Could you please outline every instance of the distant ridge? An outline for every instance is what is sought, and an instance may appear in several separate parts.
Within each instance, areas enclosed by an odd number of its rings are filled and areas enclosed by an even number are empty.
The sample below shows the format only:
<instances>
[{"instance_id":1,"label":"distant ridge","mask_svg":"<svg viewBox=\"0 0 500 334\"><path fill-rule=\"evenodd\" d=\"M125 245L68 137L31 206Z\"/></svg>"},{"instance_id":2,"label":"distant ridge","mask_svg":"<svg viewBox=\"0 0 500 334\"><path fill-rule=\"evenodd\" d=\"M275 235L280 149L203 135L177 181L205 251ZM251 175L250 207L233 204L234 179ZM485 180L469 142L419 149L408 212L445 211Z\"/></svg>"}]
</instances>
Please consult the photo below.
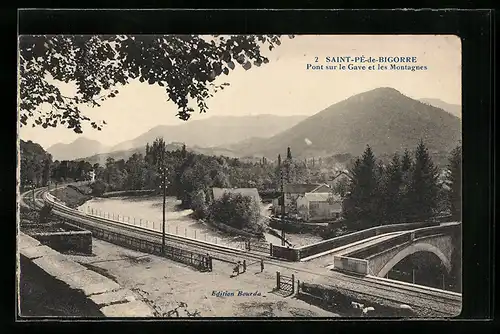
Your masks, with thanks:
<instances>
[{"instance_id":1,"label":"distant ridge","mask_svg":"<svg viewBox=\"0 0 500 334\"><path fill-rule=\"evenodd\" d=\"M184 124L174 126L162 125L153 128L141 135L131 140L121 143L110 148L108 152L127 150L144 146L158 137L163 137L166 142L183 142L188 146L209 147L226 146L252 137L257 135L260 137L270 137L279 133L295 125L308 117L303 115L293 116L281 116L266 114L259 115L239 116L216 116L202 120L194 120L188 121Z\"/></svg>"},{"instance_id":2,"label":"distant ridge","mask_svg":"<svg viewBox=\"0 0 500 334\"><path fill-rule=\"evenodd\" d=\"M439 99L431 98L422 98L424 99L419 99L419 101L444 110L460 118L462 117L462 108L460 105L447 103Z\"/></svg>"},{"instance_id":3,"label":"distant ridge","mask_svg":"<svg viewBox=\"0 0 500 334\"><path fill-rule=\"evenodd\" d=\"M106 152L109 148L98 141L89 139L84 137L81 137L68 144L59 143L51 146L46 150L53 156L53 160L72 160L104 152Z\"/></svg>"}]
</instances>

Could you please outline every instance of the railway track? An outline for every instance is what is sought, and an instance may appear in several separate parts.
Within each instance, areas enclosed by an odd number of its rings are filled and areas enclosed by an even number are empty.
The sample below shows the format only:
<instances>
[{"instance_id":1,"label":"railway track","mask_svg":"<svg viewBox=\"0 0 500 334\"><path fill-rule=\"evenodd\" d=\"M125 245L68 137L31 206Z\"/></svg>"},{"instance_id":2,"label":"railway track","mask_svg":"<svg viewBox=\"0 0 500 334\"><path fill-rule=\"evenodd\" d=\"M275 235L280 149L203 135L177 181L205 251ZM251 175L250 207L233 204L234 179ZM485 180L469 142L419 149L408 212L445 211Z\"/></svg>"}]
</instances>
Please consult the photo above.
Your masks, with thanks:
<instances>
[{"instance_id":1,"label":"railway track","mask_svg":"<svg viewBox=\"0 0 500 334\"><path fill-rule=\"evenodd\" d=\"M285 269L318 277L322 283L376 298L402 304L402 303L418 307L432 309L435 313L445 316L460 310L462 299L460 294L421 286L399 284L399 282L381 279L374 277L354 277L343 273L331 271L320 272L306 268L300 263L289 263L278 260L258 252L243 250L182 237L166 233L166 244L201 253L207 253L215 259L227 262L234 262L238 260L259 261L264 258L267 263ZM93 216L70 208L59 202L43 188L35 190L35 203L39 208L45 203L52 203L54 214L64 219L76 222L84 226L88 225L137 237L138 236L146 240L154 242L161 242L162 233L143 227L135 226L120 222ZM20 195L23 197L31 195L31 191Z\"/></svg>"}]
</instances>

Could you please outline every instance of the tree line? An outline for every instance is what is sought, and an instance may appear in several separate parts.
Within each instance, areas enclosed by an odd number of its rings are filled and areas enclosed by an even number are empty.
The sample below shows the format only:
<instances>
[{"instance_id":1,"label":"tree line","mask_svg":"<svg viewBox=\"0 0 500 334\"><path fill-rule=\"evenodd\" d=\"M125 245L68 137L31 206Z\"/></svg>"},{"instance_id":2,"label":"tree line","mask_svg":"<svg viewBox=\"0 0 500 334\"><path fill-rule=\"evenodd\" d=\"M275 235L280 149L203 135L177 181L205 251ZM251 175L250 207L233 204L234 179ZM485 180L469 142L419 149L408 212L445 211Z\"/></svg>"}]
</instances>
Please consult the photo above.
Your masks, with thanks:
<instances>
[{"instance_id":1,"label":"tree line","mask_svg":"<svg viewBox=\"0 0 500 334\"><path fill-rule=\"evenodd\" d=\"M47 186L51 182L79 181L88 179L88 173L95 167L85 161L69 161L65 160L61 161L57 160L53 161L51 155L47 152L38 144L31 141L26 141L20 140L20 185L22 189L33 186L38 187Z\"/></svg>"},{"instance_id":2,"label":"tree line","mask_svg":"<svg viewBox=\"0 0 500 334\"><path fill-rule=\"evenodd\" d=\"M347 187L347 194L343 204L343 215L346 220L368 227L372 225L403 222L423 221L431 219L440 214L449 214L455 219L461 219L461 146L455 148L450 154L448 168L441 171L435 165L424 142L420 141L413 154L406 150L402 155L394 154L390 163L386 165L377 160L371 148L367 146L362 156L355 159L350 171L351 179Z\"/></svg>"}]
</instances>

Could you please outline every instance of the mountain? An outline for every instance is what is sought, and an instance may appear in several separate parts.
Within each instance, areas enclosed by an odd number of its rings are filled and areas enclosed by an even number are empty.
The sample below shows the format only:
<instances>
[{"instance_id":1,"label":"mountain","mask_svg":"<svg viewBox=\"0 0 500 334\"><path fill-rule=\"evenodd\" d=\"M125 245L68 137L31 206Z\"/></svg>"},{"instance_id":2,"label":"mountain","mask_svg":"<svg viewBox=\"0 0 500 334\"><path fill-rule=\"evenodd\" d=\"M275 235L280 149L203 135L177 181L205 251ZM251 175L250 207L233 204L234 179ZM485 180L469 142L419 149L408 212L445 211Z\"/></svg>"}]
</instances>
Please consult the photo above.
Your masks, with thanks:
<instances>
[{"instance_id":1,"label":"mountain","mask_svg":"<svg viewBox=\"0 0 500 334\"><path fill-rule=\"evenodd\" d=\"M110 149L99 142L95 140L91 140L85 137L81 137L68 144L59 143L51 146L47 150L53 157L54 160L72 160L85 157L104 152Z\"/></svg>"},{"instance_id":2,"label":"mountain","mask_svg":"<svg viewBox=\"0 0 500 334\"><path fill-rule=\"evenodd\" d=\"M462 108L460 105L452 104L447 103L439 99L427 98L422 98L424 99L419 99L419 101L444 110L459 118L461 118Z\"/></svg>"},{"instance_id":3,"label":"mountain","mask_svg":"<svg viewBox=\"0 0 500 334\"><path fill-rule=\"evenodd\" d=\"M145 155L145 145L140 147L127 150L114 151L109 153L103 153L94 155L84 158L77 160L83 160L88 162L92 164L98 163L102 166L104 166L108 157L112 157L115 161L123 159L126 160L134 154L138 153L139 154ZM222 148L212 148L190 147L186 146L186 150L194 152L201 154L218 156L221 155L233 158L238 156L235 153L228 149ZM174 151L180 149L182 149L183 143L175 142L166 145L167 151Z\"/></svg>"},{"instance_id":4,"label":"mountain","mask_svg":"<svg viewBox=\"0 0 500 334\"><path fill-rule=\"evenodd\" d=\"M202 120L187 121L185 124L172 126L162 125L153 128L147 132L134 139L119 144L112 147L109 152L128 150L139 147L145 147L147 143L152 143L157 137L163 137L166 142L182 142L191 147L224 147L229 144L248 139L257 135L260 137L270 137L279 133L297 124L301 121L307 118L307 116L281 116L262 114L264 115L244 116L217 116Z\"/></svg>"},{"instance_id":5,"label":"mountain","mask_svg":"<svg viewBox=\"0 0 500 334\"><path fill-rule=\"evenodd\" d=\"M240 156L265 156L273 160L279 153L284 157L287 151L287 147L291 147L292 156L300 158L315 156L323 156L342 153L349 153L356 156L361 154L369 143L376 155L390 154L407 148L413 150L422 138L432 153L448 152L458 144L461 137L461 119L443 110L410 98L391 88L378 88L373 90L356 95L335 104L304 120L291 128L280 133L270 138L245 141L228 147L233 151L238 152Z\"/></svg>"}]
</instances>

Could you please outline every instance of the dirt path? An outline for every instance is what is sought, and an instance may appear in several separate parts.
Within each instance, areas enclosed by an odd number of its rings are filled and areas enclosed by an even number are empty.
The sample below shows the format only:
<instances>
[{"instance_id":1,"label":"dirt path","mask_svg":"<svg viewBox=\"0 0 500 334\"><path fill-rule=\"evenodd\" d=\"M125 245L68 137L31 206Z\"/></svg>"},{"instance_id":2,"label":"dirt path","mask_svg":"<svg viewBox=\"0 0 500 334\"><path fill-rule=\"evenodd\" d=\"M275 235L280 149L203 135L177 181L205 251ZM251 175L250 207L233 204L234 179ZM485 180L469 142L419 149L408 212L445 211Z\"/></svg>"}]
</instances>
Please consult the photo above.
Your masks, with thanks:
<instances>
[{"instance_id":1,"label":"dirt path","mask_svg":"<svg viewBox=\"0 0 500 334\"><path fill-rule=\"evenodd\" d=\"M191 268L163 258L126 249L99 240L93 239L93 245L94 256L72 256L73 259L111 278L123 286L135 292L137 296L147 302L158 317L171 316L177 316L175 309L180 317L198 316L209 317L333 317L337 315L291 297L284 298L272 292L275 285L276 269L271 266L266 266L264 272L260 274L260 264L249 264L247 272L231 278L233 265L214 260L214 272L208 273L201 273ZM239 291L256 294L251 296L238 296ZM231 293L235 296L219 296Z\"/></svg>"}]
</instances>

